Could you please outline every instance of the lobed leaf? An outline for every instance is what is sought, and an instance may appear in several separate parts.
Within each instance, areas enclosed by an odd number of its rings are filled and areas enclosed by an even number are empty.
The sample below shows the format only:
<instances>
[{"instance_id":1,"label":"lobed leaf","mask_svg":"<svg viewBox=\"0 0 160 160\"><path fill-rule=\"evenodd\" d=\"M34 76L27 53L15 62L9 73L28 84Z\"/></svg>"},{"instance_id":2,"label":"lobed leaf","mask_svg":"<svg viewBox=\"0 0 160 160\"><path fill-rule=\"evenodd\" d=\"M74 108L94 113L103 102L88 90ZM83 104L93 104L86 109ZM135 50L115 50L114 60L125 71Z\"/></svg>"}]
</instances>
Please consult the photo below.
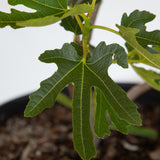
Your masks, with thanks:
<instances>
[{"instance_id":1,"label":"lobed leaf","mask_svg":"<svg viewBox=\"0 0 160 160\"><path fill-rule=\"evenodd\" d=\"M15 29L17 28L31 26L43 26L52 24L57 22L69 16L74 15L90 12L94 11L93 10L90 6L90 5L85 4L77 5L70 9L67 9L67 0L51 0L53 1L47 0L44 1L40 0L8 0L8 3L11 5L16 5L21 4L25 6L36 10L37 11L32 13L26 12L24 12L13 9L11 9L11 13L0 12L0 27L2 28L8 25Z\"/></svg>"},{"instance_id":2,"label":"lobed leaf","mask_svg":"<svg viewBox=\"0 0 160 160\"><path fill-rule=\"evenodd\" d=\"M74 146L77 151L83 160L87 160L91 159L96 153L93 141L93 137L90 125L90 96L91 88L94 86L98 87L103 93L108 102L112 108L108 111L110 111L111 119L116 115L120 119L130 124L137 125L141 125L140 117L136 109L136 105L128 99L126 94L119 86L114 83L108 75L107 71L112 62L112 56L115 50L115 49L112 45L106 46L104 42L101 42L96 48L92 57L87 61L86 61L77 54L77 50L70 44L65 44L62 49L58 49L51 51L46 51L41 55L39 59L44 62L49 63L57 63L58 69L56 73L48 79L42 82L40 89L35 92L30 96L30 100L25 111L25 116L33 116L38 114L46 108L53 106L53 105L58 94L66 85L70 83L74 83L74 91L72 112L73 124L73 140ZM116 121L112 121L117 124Z\"/></svg>"},{"instance_id":3,"label":"lobed leaf","mask_svg":"<svg viewBox=\"0 0 160 160\"><path fill-rule=\"evenodd\" d=\"M120 32L121 36L125 39L127 43L126 44L127 49L131 52L132 51L135 49L137 53L134 54L138 56L139 56L140 60L138 60L142 63L148 64L154 67L160 68L160 52L154 47L156 46L160 46L160 30L156 30L151 32L146 31L146 23L150 22L151 21L155 18L155 15L149 12L145 11L134 10L129 16L125 13L123 15L121 21L121 26L117 26L120 30Z\"/></svg>"}]
</instances>

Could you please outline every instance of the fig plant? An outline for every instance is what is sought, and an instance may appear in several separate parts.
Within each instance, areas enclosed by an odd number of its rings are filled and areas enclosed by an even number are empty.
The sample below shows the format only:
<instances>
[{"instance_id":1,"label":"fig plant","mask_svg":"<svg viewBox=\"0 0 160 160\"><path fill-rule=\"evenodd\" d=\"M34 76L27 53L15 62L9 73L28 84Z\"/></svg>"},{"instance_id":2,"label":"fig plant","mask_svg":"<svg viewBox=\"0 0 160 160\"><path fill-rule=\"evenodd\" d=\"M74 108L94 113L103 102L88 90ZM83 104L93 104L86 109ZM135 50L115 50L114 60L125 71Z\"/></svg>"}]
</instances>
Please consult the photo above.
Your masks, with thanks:
<instances>
[{"instance_id":1,"label":"fig plant","mask_svg":"<svg viewBox=\"0 0 160 160\"><path fill-rule=\"evenodd\" d=\"M78 3L80 1L74 0L8 0L8 4L13 5L11 6L21 4L37 11L30 13L12 9L11 8L11 13L0 12L0 27L2 28L8 25L15 29L26 27L36 27L48 25L61 21L60 25L66 30L73 32L75 36L73 42L64 44L61 49L49 50L40 55L39 60L46 63L56 63L58 67L58 71L45 81L41 82L40 89L30 95L30 100L25 110L24 114L26 117L30 117L38 115L46 108L52 107L54 104L58 95L68 84L73 83L74 88L74 92L72 104L73 142L75 149L83 160L88 160L95 156L96 152L93 140L94 139L90 123L90 105L91 93L93 86L96 93L96 108L94 122L94 132L98 137L103 138L105 134L110 135L111 126L122 133L127 134L129 126L141 126L141 120L140 115L137 110L137 106L128 98L126 94L108 75L108 68L112 63L116 63L124 68L128 68L129 63L137 73L150 85L155 89L160 90L160 74L153 71L138 67L136 64L145 64L155 68L160 69L160 31L156 30L149 33L146 29L146 24L154 19L155 15L146 11L135 10L129 15L124 13L121 20L121 24L117 25L117 31L104 26L95 25L90 23L96 4L101 2L101 0L82 0ZM126 41L125 48L116 43L112 44L107 44L104 42L100 42L97 47L92 47L89 43L90 34L93 29L101 29L112 32L120 36ZM108 113L110 120L106 117L106 112ZM78 36L80 40L76 40Z\"/></svg>"}]
</instances>

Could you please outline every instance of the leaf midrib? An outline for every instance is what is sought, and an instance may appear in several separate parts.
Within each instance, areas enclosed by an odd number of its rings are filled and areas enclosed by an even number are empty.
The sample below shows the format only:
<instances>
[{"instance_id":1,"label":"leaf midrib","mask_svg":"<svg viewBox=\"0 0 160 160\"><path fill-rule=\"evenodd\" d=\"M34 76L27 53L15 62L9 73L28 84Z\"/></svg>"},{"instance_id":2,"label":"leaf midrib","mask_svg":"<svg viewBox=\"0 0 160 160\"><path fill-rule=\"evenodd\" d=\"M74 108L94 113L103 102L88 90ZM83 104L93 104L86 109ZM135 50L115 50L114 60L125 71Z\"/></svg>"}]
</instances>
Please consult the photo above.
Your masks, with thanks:
<instances>
[{"instance_id":1,"label":"leaf midrib","mask_svg":"<svg viewBox=\"0 0 160 160\"><path fill-rule=\"evenodd\" d=\"M160 45L160 42L159 41L151 40L153 39L148 39L148 38L136 35L135 34L136 38L137 38L143 41L144 40L149 42L149 41L157 45Z\"/></svg>"},{"instance_id":2,"label":"leaf midrib","mask_svg":"<svg viewBox=\"0 0 160 160\"><path fill-rule=\"evenodd\" d=\"M132 22L129 23L127 27L129 27L137 21L147 20L149 18L145 19L147 18L137 18L137 19L132 21ZM131 28L133 28L132 26ZM145 28L145 25L144 26Z\"/></svg>"},{"instance_id":3,"label":"leaf midrib","mask_svg":"<svg viewBox=\"0 0 160 160\"><path fill-rule=\"evenodd\" d=\"M82 103L83 99L83 92L84 78L84 65L85 65L83 61L81 62L82 64L82 75L81 88L81 93L80 97L81 95L80 100L80 106L81 116L80 120L81 126L81 137L82 141L83 153L86 160L86 152L84 143L83 132L83 126L82 128L83 125L82 120L83 116L82 113L83 107Z\"/></svg>"}]
</instances>

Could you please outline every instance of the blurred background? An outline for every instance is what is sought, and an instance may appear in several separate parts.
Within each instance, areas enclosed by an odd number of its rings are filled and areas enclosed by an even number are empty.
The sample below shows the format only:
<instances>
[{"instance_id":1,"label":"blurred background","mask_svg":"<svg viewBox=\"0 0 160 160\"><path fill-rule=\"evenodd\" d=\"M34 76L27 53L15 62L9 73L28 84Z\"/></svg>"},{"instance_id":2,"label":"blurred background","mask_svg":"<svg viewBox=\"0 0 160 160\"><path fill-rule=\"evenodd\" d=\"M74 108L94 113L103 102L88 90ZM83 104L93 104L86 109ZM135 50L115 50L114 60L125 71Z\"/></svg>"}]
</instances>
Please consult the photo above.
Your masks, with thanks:
<instances>
[{"instance_id":1,"label":"blurred background","mask_svg":"<svg viewBox=\"0 0 160 160\"><path fill-rule=\"evenodd\" d=\"M39 55L46 50L51 50L57 48L61 48L64 43L68 42L72 42L73 38L73 34L64 30L58 23L52 25L43 27L36 28L32 27L20 29L15 30L9 27L0 28L0 90L0 105L8 101L32 92L39 88L40 82L45 79L52 75L57 69L56 64L44 64L38 60ZM115 24L120 24L120 20L124 12L130 14L133 10L137 9L142 10L146 10L157 15L155 20L152 22L147 24L147 29L148 31L156 29L160 29L160 1L158 0L120 0L103 0L96 20L95 24L100 25L106 26L112 28L116 30ZM130 68L125 70L118 66L114 64L109 68L109 73L115 82L128 83L143 83L143 80ZM124 45L124 41L118 36L103 30L99 30L95 29L92 36L91 44L96 46L100 41L105 41L106 44L117 43ZM7 4L7 0L0 0L0 11L7 12L9 13L11 6ZM32 10L20 5L14 7L16 9L29 12L34 10Z\"/></svg>"}]
</instances>

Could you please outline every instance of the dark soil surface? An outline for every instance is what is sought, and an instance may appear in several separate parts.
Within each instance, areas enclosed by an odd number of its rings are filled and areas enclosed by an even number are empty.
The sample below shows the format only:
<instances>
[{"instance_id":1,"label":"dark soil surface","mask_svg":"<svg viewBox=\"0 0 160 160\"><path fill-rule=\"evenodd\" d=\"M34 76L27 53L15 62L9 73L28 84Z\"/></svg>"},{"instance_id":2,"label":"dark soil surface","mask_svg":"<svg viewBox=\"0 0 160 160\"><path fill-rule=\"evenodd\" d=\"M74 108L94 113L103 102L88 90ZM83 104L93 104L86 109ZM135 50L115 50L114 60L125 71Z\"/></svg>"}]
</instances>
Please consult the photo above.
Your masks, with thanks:
<instances>
[{"instance_id":1,"label":"dark soil surface","mask_svg":"<svg viewBox=\"0 0 160 160\"><path fill-rule=\"evenodd\" d=\"M73 148L72 139L72 116L71 109L58 104L57 104L50 109L45 110L43 113L33 118L24 118L22 114L14 116L12 115L10 119L5 119L1 114L0 135L0 160L81 160ZM119 132L113 131L110 137L106 136L103 141L101 139L97 149L97 157L92 160L160 160L160 138L154 140L149 138L145 138L132 135L123 135ZM147 97L144 96L139 98L136 102L140 109L138 109L141 113L143 121L143 125L153 129L157 131L160 136L160 94L156 92L156 95L151 92Z\"/></svg>"}]
</instances>

